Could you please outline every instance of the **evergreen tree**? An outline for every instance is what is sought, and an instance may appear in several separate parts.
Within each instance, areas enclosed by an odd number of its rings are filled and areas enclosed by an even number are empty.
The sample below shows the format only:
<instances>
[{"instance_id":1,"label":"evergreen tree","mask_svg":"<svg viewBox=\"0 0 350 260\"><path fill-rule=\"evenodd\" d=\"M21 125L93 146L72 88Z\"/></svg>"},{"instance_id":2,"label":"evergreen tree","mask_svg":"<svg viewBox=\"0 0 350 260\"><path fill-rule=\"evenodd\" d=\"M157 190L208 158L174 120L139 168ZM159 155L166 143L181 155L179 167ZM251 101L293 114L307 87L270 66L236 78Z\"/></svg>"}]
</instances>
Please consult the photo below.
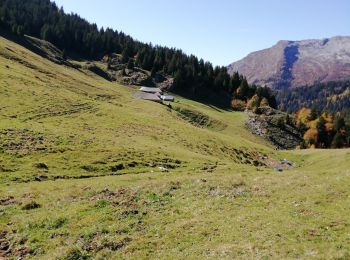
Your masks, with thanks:
<instances>
[{"instance_id":1,"label":"evergreen tree","mask_svg":"<svg viewBox=\"0 0 350 260\"><path fill-rule=\"evenodd\" d=\"M333 126L334 131L338 132L339 131L342 129L345 129L345 121L343 117L337 116L334 123L334 128Z\"/></svg>"},{"instance_id":2,"label":"evergreen tree","mask_svg":"<svg viewBox=\"0 0 350 260\"><path fill-rule=\"evenodd\" d=\"M24 36L24 27L20 25L20 26L17 27L17 31L16 32L18 36Z\"/></svg>"},{"instance_id":3,"label":"evergreen tree","mask_svg":"<svg viewBox=\"0 0 350 260\"><path fill-rule=\"evenodd\" d=\"M246 79L247 78L244 78L241 83L238 90L239 92L238 94L239 98L244 99L246 100L248 97L249 89L249 85Z\"/></svg>"},{"instance_id":4,"label":"evergreen tree","mask_svg":"<svg viewBox=\"0 0 350 260\"><path fill-rule=\"evenodd\" d=\"M67 58L67 54L65 49L63 49L62 53L62 57L65 61Z\"/></svg>"},{"instance_id":5,"label":"evergreen tree","mask_svg":"<svg viewBox=\"0 0 350 260\"><path fill-rule=\"evenodd\" d=\"M128 49L126 48L125 47L122 53L122 61L121 59L122 63L126 63L128 62L130 58Z\"/></svg>"},{"instance_id":6,"label":"evergreen tree","mask_svg":"<svg viewBox=\"0 0 350 260\"><path fill-rule=\"evenodd\" d=\"M312 106L310 114L308 118L310 121L317 119L317 118L319 114L318 110L317 110L316 106Z\"/></svg>"},{"instance_id":7,"label":"evergreen tree","mask_svg":"<svg viewBox=\"0 0 350 260\"><path fill-rule=\"evenodd\" d=\"M157 71L155 66L153 66L151 72L151 77L155 77L156 75L156 73Z\"/></svg>"},{"instance_id":8,"label":"evergreen tree","mask_svg":"<svg viewBox=\"0 0 350 260\"><path fill-rule=\"evenodd\" d=\"M327 139L328 139L327 136L326 125L325 127L326 122L322 116L321 115L318 119L318 121L316 127L318 134L318 143L320 148L326 148L328 146Z\"/></svg>"},{"instance_id":9,"label":"evergreen tree","mask_svg":"<svg viewBox=\"0 0 350 260\"><path fill-rule=\"evenodd\" d=\"M241 83L240 76L238 72L234 72L232 78L231 76L231 81L232 91L235 92L237 90Z\"/></svg>"},{"instance_id":10,"label":"evergreen tree","mask_svg":"<svg viewBox=\"0 0 350 260\"><path fill-rule=\"evenodd\" d=\"M129 59L129 60L127 64L127 69L133 69L134 67L134 59L130 58Z\"/></svg>"},{"instance_id":11,"label":"evergreen tree","mask_svg":"<svg viewBox=\"0 0 350 260\"><path fill-rule=\"evenodd\" d=\"M331 142L331 147L334 148L342 148L344 145L345 141L343 136L338 132L334 135L334 137L332 143Z\"/></svg>"}]
</instances>

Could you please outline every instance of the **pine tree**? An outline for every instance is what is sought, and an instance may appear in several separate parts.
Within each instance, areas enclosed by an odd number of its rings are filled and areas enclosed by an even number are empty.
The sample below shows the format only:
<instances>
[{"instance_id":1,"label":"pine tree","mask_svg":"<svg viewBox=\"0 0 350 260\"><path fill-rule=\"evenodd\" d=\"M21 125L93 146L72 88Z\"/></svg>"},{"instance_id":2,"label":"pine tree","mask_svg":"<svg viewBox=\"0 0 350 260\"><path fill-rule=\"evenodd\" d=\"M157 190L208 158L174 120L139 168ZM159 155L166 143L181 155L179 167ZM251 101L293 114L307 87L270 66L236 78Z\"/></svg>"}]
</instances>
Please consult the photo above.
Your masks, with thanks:
<instances>
[{"instance_id":1,"label":"pine tree","mask_svg":"<svg viewBox=\"0 0 350 260\"><path fill-rule=\"evenodd\" d=\"M130 58L129 59L129 60L127 64L127 69L133 69L134 67L134 59Z\"/></svg>"},{"instance_id":2,"label":"pine tree","mask_svg":"<svg viewBox=\"0 0 350 260\"><path fill-rule=\"evenodd\" d=\"M157 70L155 66L153 66L151 72L151 77L155 77L156 75Z\"/></svg>"},{"instance_id":3,"label":"pine tree","mask_svg":"<svg viewBox=\"0 0 350 260\"><path fill-rule=\"evenodd\" d=\"M234 72L233 77L232 75L231 81L232 91L235 92L237 90L241 83L240 76L238 72Z\"/></svg>"},{"instance_id":4,"label":"pine tree","mask_svg":"<svg viewBox=\"0 0 350 260\"><path fill-rule=\"evenodd\" d=\"M322 116L321 115L318 119L318 121L316 127L318 134L318 147L322 148L326 148L328 146L327 141L327 136L326 125L325 127L326 122Z\"/></svg>"},{"instance_id":5,"label":"pine tree","mask_svg":"<svg viewBox=\"0 0 350 260\"><path fill-rule=\"evenodd\" d=\"M62 57L65 61L67 58L67 56L66 49L63 49L62 53Z\"/></svg>"},{"instance_id":6,"label":"pine tree","mask_svg":"<svg viewBox=\"0 0 350 260\"><path fill-rule=\"evenodd\" d=\"M312 121L316 119L317 119L317 118L319 114L318 110L317 110L316 106L312 106L310 114L308 118L308 120Z\"/></svg>"},{"instance_id":7,"label":"pine tree","mask_svg":"<svg viewBox=\"0 0 350 260\"><path fill-rule=\"evenodd\" d=\"M25 36L24 35L24 27L20 25L20 26L17 27L17 29L16 34L21 37Z\"/></svg>"},{"instance_id":8,"label":"pine tree","mask_svg":"<svg viewBox=\"0 0 350 260\"><path fill-rule=\"evenodd\" d=\"M130 56L130 50L127 45L123 50L122 55L122 63L127 63L131 57Z\"/></svg>"},{"instance_id":9,"label":"pine tree","mask_svg":"<svg viewBox=\"0 0 350 260\"><path fill-rule=\"evenodd\" d=\"M341 117L337 116L334 123L334 127L333 127L336 132L340 131L340 130L345 128L345 121L343 117Z\"/></svg>"},{"instance_id":10,"label":"pine tree","mask_svg":"<svg viewBox=\"0 0 350 260\"><path fill-rule=\"evenodd\" d=\"M345 141L343 136L338 132L334 135L334 137L332 143L331 142L331 147L334 148L340 148L344 146Z\"/></svg>"},{"instance_id":11,"label":"pine tree","mask_svg":"<svg viewBox=\"0 0 350 260\"><path fill-rule=\"evenodd\" d=\"M245 99L245 101L248 97L249 90L249 86L247 81L245 77L242 81L238 90L239 92L239 94L238 94L241 99Z\"/></svg>"}]
</instances>

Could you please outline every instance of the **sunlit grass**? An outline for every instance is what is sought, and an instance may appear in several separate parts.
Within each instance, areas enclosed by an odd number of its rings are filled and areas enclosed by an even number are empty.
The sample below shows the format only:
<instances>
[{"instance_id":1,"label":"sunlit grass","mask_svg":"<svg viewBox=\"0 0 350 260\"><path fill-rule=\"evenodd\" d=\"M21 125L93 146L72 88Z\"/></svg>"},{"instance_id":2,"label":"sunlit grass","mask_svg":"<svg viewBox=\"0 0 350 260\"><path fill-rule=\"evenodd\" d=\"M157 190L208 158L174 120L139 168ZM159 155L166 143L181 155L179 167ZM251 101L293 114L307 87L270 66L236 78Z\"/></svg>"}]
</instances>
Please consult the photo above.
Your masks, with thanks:
<instances>
[{"instance_id":1,"label":"sunlit grass","mask_svg":"<svg viewBox=\"0 0 350 260\"><path fill-rule=\"evenodd\" d=\"M71 257L159 259L210 258L274 259L289 258L349 258L350 232L348 217L350 210L350 173L349 168L350 154L348 150L275 151L266 141L249 133L244 126L245 114L222 110L178 97L173 107L190 110L208 118L212 125L195 125L164 105L132 99L133 88L106 81L89 72L58 65L48 61L1 37L0 50L0 238L10 245L9 255L48 259ZM297 164L296 168L278 173L267 167L253 165L260 160L255 154L263 155L272 160L287 158Z\"/></svg>"}]
</instances>

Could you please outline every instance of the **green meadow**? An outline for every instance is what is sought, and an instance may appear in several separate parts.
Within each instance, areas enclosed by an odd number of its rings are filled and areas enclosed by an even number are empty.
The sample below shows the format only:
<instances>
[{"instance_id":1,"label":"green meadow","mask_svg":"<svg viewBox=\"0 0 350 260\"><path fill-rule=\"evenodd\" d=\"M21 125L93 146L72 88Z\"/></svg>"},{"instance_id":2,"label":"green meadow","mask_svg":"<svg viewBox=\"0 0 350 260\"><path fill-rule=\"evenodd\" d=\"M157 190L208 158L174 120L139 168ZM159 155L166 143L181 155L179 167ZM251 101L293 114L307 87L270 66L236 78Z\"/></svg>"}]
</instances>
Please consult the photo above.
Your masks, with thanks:
<instances>
[{"instance_id":1,"label":"green meadow","mask_svg":"<svg viewBox=\"0 0 350 260\"><path fill-rule=\"evenodd\" d=\"M345 149L337 150L312 150L278 151L265 140L250 133L245 127L246 114L224 110L204 104L178 97L172 107L132 98L138 88L107 81L81 66L58 65L1 36L0 41L0 259L103 259L290 259L350 259L350 151ZM274 171L274 164L285 158L295 163L295 167L281 172ZM103 69L106 64L94 62ZM80 61L70 61L75 64L87 63Z\"/></svg>"}]
</instances>

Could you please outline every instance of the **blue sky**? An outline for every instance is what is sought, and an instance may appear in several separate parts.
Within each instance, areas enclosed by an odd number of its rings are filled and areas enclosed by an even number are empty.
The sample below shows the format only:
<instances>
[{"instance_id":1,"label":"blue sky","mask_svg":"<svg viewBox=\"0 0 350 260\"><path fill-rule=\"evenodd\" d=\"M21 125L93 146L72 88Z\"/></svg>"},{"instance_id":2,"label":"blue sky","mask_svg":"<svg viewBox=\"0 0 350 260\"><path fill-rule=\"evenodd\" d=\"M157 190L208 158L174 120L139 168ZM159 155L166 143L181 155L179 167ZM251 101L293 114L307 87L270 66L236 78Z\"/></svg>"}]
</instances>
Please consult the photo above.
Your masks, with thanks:
<instances>
[{"instance_id":1,"label":"blue sky","mask_svg":"<svg viewBox=\"0 0 350 260\"><path fill-rule=\"evenodd\" d=\"M99 26L110 27L124 32L141 41L173 47L180 48L188 54L192 54L209 61L216 65L225 65L242 58L250 52L270 47L280 40L294 40L324 38L340 35L350 35L350 0L199 0L66 0L55 0L58 6L63 6L65 11L76 13Z\"/></svg>"}]
</instances>

